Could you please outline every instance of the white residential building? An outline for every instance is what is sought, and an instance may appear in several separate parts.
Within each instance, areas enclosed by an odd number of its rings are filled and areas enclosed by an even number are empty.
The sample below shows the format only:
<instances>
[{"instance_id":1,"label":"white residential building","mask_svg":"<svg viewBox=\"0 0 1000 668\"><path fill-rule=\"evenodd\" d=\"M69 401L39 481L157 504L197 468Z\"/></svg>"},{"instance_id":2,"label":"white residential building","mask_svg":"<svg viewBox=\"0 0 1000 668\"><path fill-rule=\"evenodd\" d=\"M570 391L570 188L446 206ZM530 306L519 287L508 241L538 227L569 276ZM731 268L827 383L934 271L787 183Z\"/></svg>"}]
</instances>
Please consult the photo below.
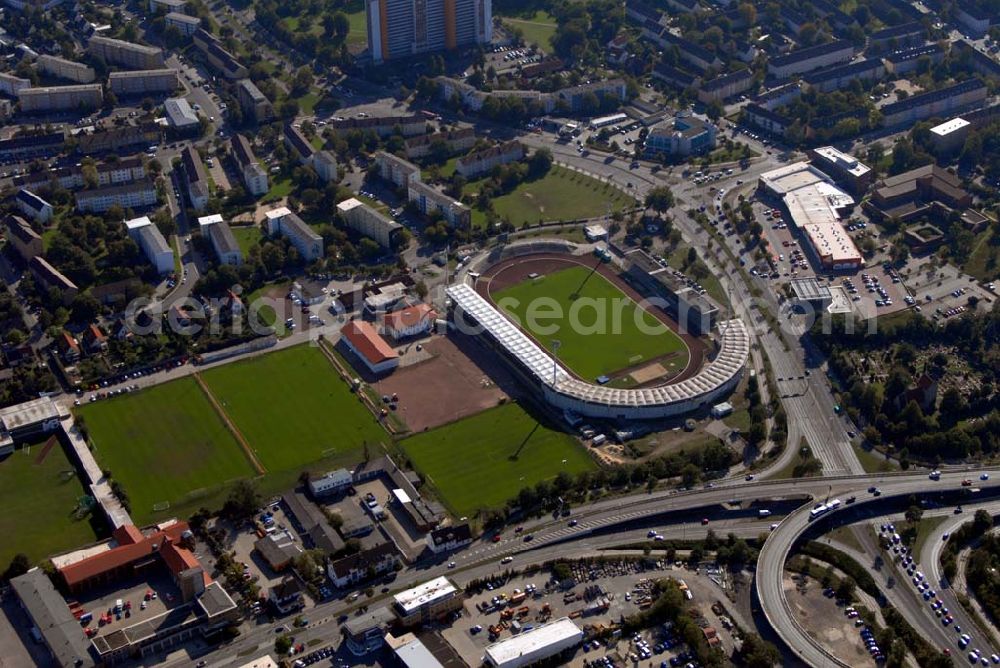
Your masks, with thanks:
<instances>
[{"instance_id":1,"label":"white residential building","mask_svg":"<svg viewBox=\"0 0 1000 668\"><path fill-rule=\"evenodd\" d=\"M220 213L198 218L201 235L209 239L220 263L239 267L243 260L241 250L227 222L223 220Z\"/></svg>"},{"instance_id":2,"label":"white residential building","mask_svg":"<svg viewBox=\"0 0 1000 668\"><path fill-rule=\"evenodd\" d=\"M343 217L349 228L379 243L383 248L392 249L395 237L402 231L403 226L366 204L354 198L350 198L341 202L337 206L338 213Z\"/></svg>"},{"instance_id":3,"label":"white residential building","mask_svg":"<svg viewBox=\"0 0 1000 668\"><path fill-rule=\"evenodd\" d=\"M321 257L324 250L322 237L311 228L296 214L292 212L285 206L266 212L267 231L270 236L285 236L298 251L306 262L311 262Z\"/></svg>"},{"instance_id":4,"label":"white residential building","mask_svg":"<svg viewBox=\"0 0 1000 668\"><path fill-rule=\"evenodd\" d=\"M174 254L159 230L148 217L144 216L139 218L124 221L129 237L139 245L152 265L162 274L172 272L174 268Z\"/></svg>"}]
</instances>

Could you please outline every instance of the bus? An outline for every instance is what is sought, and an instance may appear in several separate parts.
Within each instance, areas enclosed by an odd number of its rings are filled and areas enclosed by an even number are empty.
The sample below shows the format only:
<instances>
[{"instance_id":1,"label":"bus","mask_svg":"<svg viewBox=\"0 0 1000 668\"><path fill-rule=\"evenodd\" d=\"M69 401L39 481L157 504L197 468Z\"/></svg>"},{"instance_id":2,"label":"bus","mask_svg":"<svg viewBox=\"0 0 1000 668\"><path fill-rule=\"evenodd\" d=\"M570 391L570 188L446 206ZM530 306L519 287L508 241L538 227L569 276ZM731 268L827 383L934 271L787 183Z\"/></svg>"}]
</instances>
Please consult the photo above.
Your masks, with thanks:
<instances>
[{"instance_id":1,"label":"bus","mask_svg":"<svg viewBox=\"0 0 1000 668\"><path fill-rule=\"evenodd\" d=\"M810 511L810 520L813 520L828 512L836 509L840 507L841 503L840 499L834 499L829 502L818 506Z\"/></svg>"}]
</instances>

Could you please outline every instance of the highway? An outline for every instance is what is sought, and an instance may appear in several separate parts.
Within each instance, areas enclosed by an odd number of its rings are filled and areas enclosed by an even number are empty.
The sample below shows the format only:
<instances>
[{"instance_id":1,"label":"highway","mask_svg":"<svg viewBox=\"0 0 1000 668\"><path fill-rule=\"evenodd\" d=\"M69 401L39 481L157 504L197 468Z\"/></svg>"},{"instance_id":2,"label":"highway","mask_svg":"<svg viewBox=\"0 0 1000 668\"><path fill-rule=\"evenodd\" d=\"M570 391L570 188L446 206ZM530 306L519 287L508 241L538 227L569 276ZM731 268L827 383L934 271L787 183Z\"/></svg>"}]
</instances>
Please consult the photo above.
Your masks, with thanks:
<instances>
[{"instance_id":1,"label":"highway","mask_svg":"<svg viewBox=\"0 0 1000 668\"><path fill-rule=\"evenodd\" d=\"M560 557L575 557L644 538L649 527L669 538L701 538L709 528L721 537L731 532L743 537L754 537L769 530L769 522L778 522L761 551L756 573L757 594L766 619L784 641L807 665L846 665L820 647L789 613L782 589L783 567L792 547L813 524L808 520L811 503L805 503L782 519L759 520L754 509L775 504L777 499L800 500L805 493L816 499L856 496L858 500L827 516L826 520L871 521L885 514L880 508L898 496L946 491L958 493L965 471L943 473L941 482L929 482L924 472L888 474L873 479L872 475L751 482L731 480L716 486L680 492L664 492L611 499L574 511L571 517L548 517L525 522L522 536L508 529L496 543L489 534L461 551L430 561L420 562L401 572L392 586L394 592L441 575L449 575L461 583L498 572L502 557L512 556L511 569ZM211 656L213 666L230 666L247 652L274 639L271 625L252 628ZM360 605L340 599L319 604L308 613L313 623L296 637L329 637L329 630L320 628ZM927 603L897 591L890 594L890 600L902 606L900 610L918 629L931 629L917 617ZM986 497L1000 492L1000 485L984 481L981 493ZM390 593L380 593L363 603L370 607L384 603ZM870 484L878 484L884 493L876 499L865 491ZM727 504L736 497L743 500L739 507ZM709 525L701 525L700 516L710 518ZM455 569L448 569L449 560L457 563ZM528 533L534 537L528 542L524 538Z\"/></svg>"},{"instance_id":2,"label":"highway","mask_svg":"<svg viewBox=\"0 0 1000 668\"><path fill-rule=\"evenodd\" d=\"M795 651L800 659L810 665L817 666L829 663L850 668L818 644L801 626L791 613L784 595L782 584L784 565L794 545L811 526L810 515L811 507L806 505L787 516L771 534L759 555L755 581L761 608L768 622L787 646ZM839 516L862 512L869 507L887 503L894 497L901 497L946 491L958 494L966 474L961 472L942 474L940 482L929 481L925 474L894 477L892 481L879 484L882 491L882 497L874 497L863 491L857 491L858 501L827 514L820 522L829 523ZM991 481L982 481L980 493L987 497L1000 493L1000 486ZM899 611L909 619L914 616L914 606L910 605ZM920 598L919 606L925 605Z\"/></svg>"}]
</instances>

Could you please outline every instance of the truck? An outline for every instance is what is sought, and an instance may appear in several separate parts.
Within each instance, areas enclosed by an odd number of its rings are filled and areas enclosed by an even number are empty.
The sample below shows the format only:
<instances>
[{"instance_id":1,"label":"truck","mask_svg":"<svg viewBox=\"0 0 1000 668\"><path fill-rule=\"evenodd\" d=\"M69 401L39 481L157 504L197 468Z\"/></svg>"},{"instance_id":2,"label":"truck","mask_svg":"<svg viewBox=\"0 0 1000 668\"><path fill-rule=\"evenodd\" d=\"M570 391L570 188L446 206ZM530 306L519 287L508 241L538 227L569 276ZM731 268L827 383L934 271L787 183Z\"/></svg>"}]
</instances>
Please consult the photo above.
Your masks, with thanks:
<instances>
[{"instance_id":1,"label":"truck","mask_svg":"<svg viewBox=\"0 0 1000 668\"><path fill-rule=\"evenodd\" d=\"M511 596L509 602L510 605L516 605L523 601L526 597L526 593L522 591L515 591Z\"/></svg>"}]
</instances>

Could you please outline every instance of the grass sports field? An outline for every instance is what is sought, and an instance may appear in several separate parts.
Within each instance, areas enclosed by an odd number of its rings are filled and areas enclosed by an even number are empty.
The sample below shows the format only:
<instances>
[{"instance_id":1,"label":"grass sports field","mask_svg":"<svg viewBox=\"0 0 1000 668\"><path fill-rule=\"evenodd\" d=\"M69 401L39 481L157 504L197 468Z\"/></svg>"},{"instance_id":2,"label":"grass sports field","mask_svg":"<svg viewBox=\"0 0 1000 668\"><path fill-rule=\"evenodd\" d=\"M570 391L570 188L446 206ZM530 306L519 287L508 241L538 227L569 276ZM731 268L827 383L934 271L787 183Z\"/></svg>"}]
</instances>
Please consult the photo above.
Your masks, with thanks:
<instances>
[{"instance_id":1,"label":"grass sports field","mask_svg":"<svg viewBox=\"0 0 1000 668\"><path fill-rule=\"evenodd\" d=\"M553 338L562 342L557 354L559 359L582 378L591 380L670 353L676 353L670 360L678 370L686 367L689 353L685 344L676 334L624 294L604 277L583 266L574 266L512 286L491 295L494 301L522 325L545 348L551 352ZM526 316L538 298L549 298L559 305L562 318L536 318L534 323ZM571 328L573 321L581 326ZM570 297L579 291L577 299ZM544 331L554 325L554 331ZM545 308L545 314L554 309Z\"/></svg>"},{"instance_id":2,"label":"grass sports field","mask_svg":"<svg viewBox=\"0 0 1000 668\"><path fill-rule=\"evenodd\" d=\"M123 485L131 501L133 519L140 524L151 519L174 515L190 501L187 497L191 492L215 487L227 481L242 477L252 477L256 472L193 378L184 378L135 393L82 406L78 410L85 420L99 464ZM154 505L169 501L171 508L164 513L154 513Z\"/></svg>"},{"instance_id":3,"label":"grass sports field","mask_svg":"<svg viewBox=\"0 0 1000 668\"><path fill-rule=\"evenodd\" d=\"M34 563L54 553L91 543L100 537L95 529L105 530L100 509L92 525L90 518L75 520L73 515L78 499L87 493L58 440L48 449L42 441L27 447L20 447L12 454L0 460L0 505L3 509L0 519L0 532L4 537L0 544L0 570L5 569L15 554L24 553Z\"/></svg>"},{"instance_id":4,"label":"grass sports field","mask_svg":"<svg viewBox=\"0 0 1000 668\"><path fill-rule=\"evenodd\" d=\"M512 192L493 199L494 210L500 217L508 219L514 227L520 227L526 223L536 223L540 221L566 221L589 217L599 213L603 215L609 206L614 211L633 206L636 200L615 187L574 171L554 165L544 177L518 185ZM472 219L474 225L481 226L486 224L486 213L474 208ZM466 192L476 191L475 182L464 187Z\"/></svg>"},{"instance_id":5,"label":"grass sports field","mask_svg":"<svg viewBox=\"0 0 1000 668\"><path fill-rule=\"evenodd\" d=\"M554 477L561 471L575 473L594 468L594 463L583 448L569 435L552 430L541 424L517 404L509 403L453 423L403 440L400 444L416 468L436 490L448 507L458 516L471 515L478 509L501 506L523 488Z\"/></svg>"},{"instance_id":6,"label":"grass sports field","mask_svg":"<svg viewBox=\"0 0 1000 668\"><path fill-rule=\"evenodd\" d=\"M320 350L306 344L240 362L220 366L203 373L203 379L254 451L268 473L295 470L297 474L304 466L319 459L335 457L349 463L360 452L365 441L376 451L380 442L388 441L387 434L339 376Z\"/></svg>"},{"instance_id":7,"label":"grass sports field","mask_svg":"<svg viewBox=\"0 0 1000 668\"><path fill-rule=\"evenodd\" d=\"M555 17L543 10L539 10L532 12L528 12L515 16L503 18L503 23L508 26L516 27L522 34L526 44L537 44L544 52L552 52L551 37L556 33L557 23Z\"/></svg>"}]
</instances>

